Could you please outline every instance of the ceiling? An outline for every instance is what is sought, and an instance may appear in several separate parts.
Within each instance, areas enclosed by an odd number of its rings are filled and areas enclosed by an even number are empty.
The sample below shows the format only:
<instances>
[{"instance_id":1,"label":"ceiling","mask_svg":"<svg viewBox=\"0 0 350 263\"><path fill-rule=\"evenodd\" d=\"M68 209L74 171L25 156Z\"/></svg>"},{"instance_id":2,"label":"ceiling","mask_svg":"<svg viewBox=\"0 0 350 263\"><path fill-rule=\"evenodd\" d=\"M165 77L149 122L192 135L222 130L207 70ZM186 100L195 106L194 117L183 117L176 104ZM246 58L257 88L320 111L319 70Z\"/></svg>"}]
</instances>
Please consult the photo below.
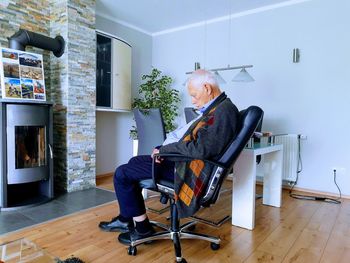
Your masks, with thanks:
<instances>
[{"instance_id":1,"label":"ceiling","mask_svg":"<svg viewBox=\"0 0 350 263\"><path fill-rule=\"evenodd\" d=\"M151 34L166 30L184 26L199 22L213 19L233 14L284 2L295 2L298 0L126 0L97 0L96 7L96 14L118 21L145 32Z\"/></svg>"}]
</instances>

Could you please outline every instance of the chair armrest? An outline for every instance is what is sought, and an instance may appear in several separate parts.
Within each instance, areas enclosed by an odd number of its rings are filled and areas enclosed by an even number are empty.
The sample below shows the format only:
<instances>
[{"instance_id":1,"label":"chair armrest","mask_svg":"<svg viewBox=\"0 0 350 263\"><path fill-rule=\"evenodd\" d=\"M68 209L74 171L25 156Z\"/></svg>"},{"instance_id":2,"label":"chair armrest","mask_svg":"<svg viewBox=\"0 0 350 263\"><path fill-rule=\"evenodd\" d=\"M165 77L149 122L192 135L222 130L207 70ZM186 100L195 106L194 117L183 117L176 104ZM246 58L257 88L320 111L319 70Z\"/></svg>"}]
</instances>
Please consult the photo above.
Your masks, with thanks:
<instances>
[{"instance_id":1,"label":"chair armrest","mask_svg":"<svg viewBox=\"0 0 350 263\"><path fill-rule=\"evenodd\" d=\"M154 184L155 189L158 190L157 183L159 181L157 177L157 175L155 171L156 169L155 162L156 158L155 157L168 158L174 159L178 158L178 161L182 161L199 160L198 158L195 158L179 154L173 153L168 153L164 154L156 153L158 154L154 154L154 158L153 157L152 164L152 177ZM209 163L222 168L226 169L229 168L223 165L223 164L218 162L205 159L199 159L202 160L204 162Z\"/></svg>"},{"instance_id":2,"label":"chair armrest","mask_svg":"<svg viewBox=\"0 0 350 263\"><path fill-rule=\"evenodd\" d=\"M158 192L157 182L159 182L157 175L155 172L156 166L155 168L155 163L156 157L165 158L171 158L172 160L177 159L179 160L177 161L183 161L198 160L202 160L203 162L212 164L212 165L220 167L224 169L228 169L228 167L227 167L221 163L216 161L213 161L205 159L200 159L184 155L176 153L156 153L158 154L154 154L154 157L152 161L152 178L154 185L155 188Z\"/></svg>"}]
</instances>

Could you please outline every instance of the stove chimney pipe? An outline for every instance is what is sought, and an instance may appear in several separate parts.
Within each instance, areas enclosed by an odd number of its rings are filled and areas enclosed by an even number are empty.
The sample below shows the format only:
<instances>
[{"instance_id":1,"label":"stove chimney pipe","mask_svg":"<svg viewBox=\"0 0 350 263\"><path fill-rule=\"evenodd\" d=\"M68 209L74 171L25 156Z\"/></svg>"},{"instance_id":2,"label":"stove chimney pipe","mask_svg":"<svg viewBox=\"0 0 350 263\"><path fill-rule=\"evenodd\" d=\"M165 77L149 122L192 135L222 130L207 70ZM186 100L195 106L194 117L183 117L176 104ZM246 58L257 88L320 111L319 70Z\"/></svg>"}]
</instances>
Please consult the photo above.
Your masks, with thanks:
<instances>
[{"instance_id":1,"label":"stove chimney pipe","mask_svg":"<svg viewBox=\"0 0 350 263\"><path fill-rule=\"evenodd\" d=\"M13 35L9 39L8 37L9 43L9 48L19 50L25 51L27 45L39 48L46 50L52 51L55 56L59 57L63 55L65 47L65 42L62 36L59 35L54 38L52 38L36 33L27 30L21 29Z\"/></svg>"}]
</instances>

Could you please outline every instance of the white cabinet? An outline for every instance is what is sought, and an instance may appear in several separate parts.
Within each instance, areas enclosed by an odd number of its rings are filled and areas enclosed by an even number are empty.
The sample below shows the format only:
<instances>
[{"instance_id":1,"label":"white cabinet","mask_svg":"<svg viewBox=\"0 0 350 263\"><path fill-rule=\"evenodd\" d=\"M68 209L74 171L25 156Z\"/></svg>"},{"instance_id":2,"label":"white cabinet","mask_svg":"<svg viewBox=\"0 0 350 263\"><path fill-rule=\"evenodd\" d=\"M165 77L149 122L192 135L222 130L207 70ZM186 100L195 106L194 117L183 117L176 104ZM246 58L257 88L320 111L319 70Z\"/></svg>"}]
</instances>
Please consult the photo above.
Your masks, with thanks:
<instances>
[{"instance_id":1,"label":"white cabinet","mask_svg":"<svg viewBox=\"0 0 350 263\"><path fill-rule=\"evenodd\" d=\"M112 39L112 58L113 56L112 65L112 70L113 74L112 81L113 85L112 94L112 106L114 109L131 110L131 47L124 42L116 39Z\"/></svg>"},{"instance_id":2,"label":"white cabinet","mask_svg":"<svg viewBox=\"0 0 350 263\"><path fill-rule=\"evenodd\" d=\"M122 40L103 33L97 32L96 59L96 105L98 110L117 110L115 111L131 110L131 47L129 44Z\"/></svg>"}]
</instances>

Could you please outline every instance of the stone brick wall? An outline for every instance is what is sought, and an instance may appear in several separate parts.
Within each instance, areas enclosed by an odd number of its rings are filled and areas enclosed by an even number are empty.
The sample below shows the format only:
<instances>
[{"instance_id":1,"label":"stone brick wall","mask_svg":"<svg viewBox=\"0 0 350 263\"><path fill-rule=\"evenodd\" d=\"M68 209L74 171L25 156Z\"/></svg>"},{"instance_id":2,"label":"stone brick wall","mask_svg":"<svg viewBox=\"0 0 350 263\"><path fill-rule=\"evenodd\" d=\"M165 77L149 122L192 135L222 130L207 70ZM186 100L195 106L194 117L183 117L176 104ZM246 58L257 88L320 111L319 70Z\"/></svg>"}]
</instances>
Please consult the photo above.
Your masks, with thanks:
<instances>
[{"instance_id":1,"label":"stone brick wall","mask_svg":"<svg viewBox=\"0 0 350 263\"><path fill-rule=\"evenodd\" d=\"M88 188L95 186L95 162L96 158L95 141L96 134L95 105L95 61L96 57L95 24L95 0L0 0L0 42L2 46L8 47L7 39L21 28L52 37L61 34L66 41L65 55L57 59L52 53L38 49L28 48L28 51L44 54L45 82L47 89L47 98L54 102L54 165L55 187L69 191L73 191Z\"/></svg>"},{"instance_id":2,"label":"stone brick wall","mask_svg":"<svg viewBox=\"0 0 350 263\"><path fill-rule=\"evenodd\" d=\"M68 85L69 89L68 94L67 128L68 132L67 138L68 148L68 191L73 191L77 189L88 188L95 185L96 148L95 144L96 136L96 119L95 115L96 95L96 44L95 21L95 0L68 0Z\"/></svg>"},{"instance_id":3,"label":"stone brick wall","mask_svg":"<svg viewBox=\"0 0 350 263\"><path fill-rule=\"evenodd\" d=\"M54 87L51 92L52 100L55 102L53 107L54 109L54 160L55 188L61 190L67 190L68 186L68 168L67 129L68 94L69 89L68 78L68 30L68 23L67 0L50 0L50 37L54 37L59 33L66 41L65 53L60 58L56 58L51 52L50 56L51 64L50 70L51 72L51 86Z\"/></svg>"}]
</instances>

